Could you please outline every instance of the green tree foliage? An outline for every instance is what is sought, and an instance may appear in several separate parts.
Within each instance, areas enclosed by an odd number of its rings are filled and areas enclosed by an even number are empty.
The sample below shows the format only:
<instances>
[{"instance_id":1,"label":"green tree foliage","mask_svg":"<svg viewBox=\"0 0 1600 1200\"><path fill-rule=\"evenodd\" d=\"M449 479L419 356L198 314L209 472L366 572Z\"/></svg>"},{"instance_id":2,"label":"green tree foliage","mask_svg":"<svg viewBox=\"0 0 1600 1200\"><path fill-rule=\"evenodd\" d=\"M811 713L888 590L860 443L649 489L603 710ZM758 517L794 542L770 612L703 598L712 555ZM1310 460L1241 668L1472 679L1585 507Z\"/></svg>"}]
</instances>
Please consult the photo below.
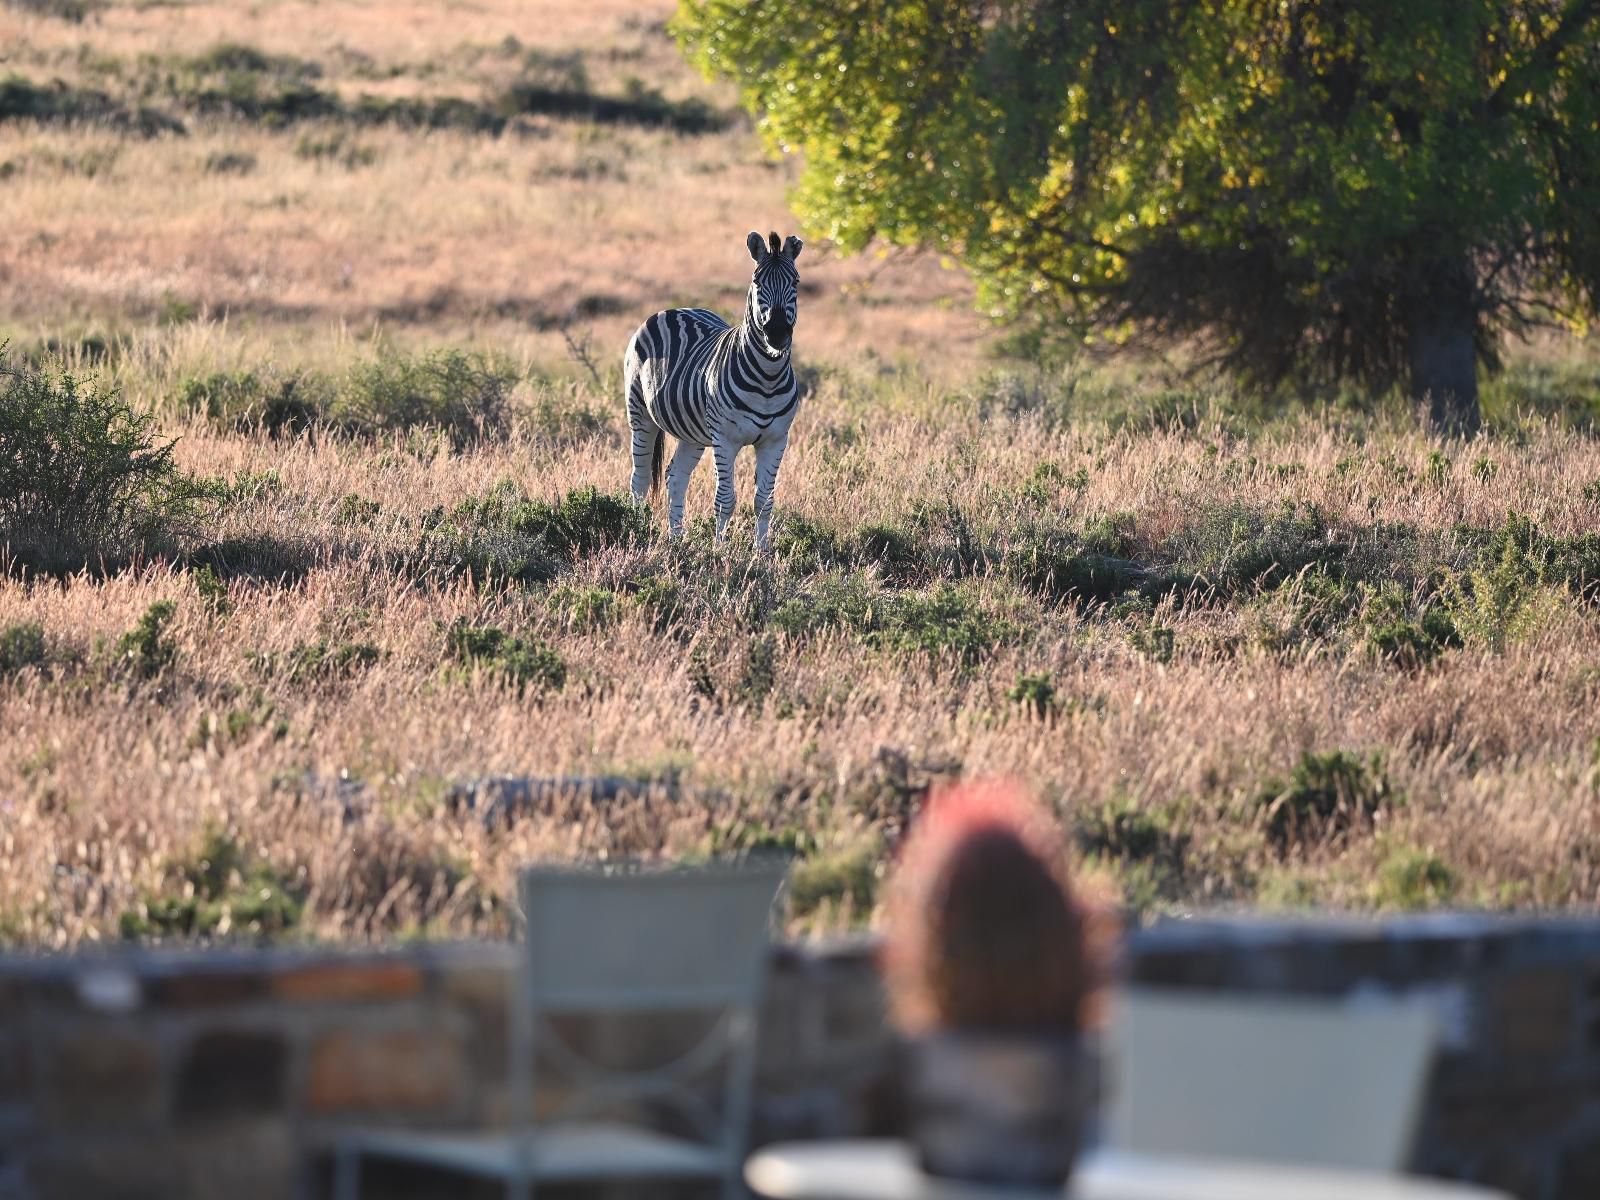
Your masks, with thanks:
<instances>
[{"instance_id":1,"label":"green tree foliage","mask_svg":"<svg viewBox=\"0 0 1600 1200\"><path fill-rule=\"evenodd\" d=\"M1476 366L1494 366L1498 335L1544 320L1578 321L1600 302L1600 0L985 0L800 0L781 8L738 0L682 0L674 32L702 70L736 80L772 147L803 152L807 165L795 200L806 222L851 250L873 239L939 248L973 269L990 310L1116 340L1141 335L1196 338L1222 362L1268 381L1299 377L1409 384L1437 427L1467 432L1477 426Z\"/></svg>"}]
</instances>

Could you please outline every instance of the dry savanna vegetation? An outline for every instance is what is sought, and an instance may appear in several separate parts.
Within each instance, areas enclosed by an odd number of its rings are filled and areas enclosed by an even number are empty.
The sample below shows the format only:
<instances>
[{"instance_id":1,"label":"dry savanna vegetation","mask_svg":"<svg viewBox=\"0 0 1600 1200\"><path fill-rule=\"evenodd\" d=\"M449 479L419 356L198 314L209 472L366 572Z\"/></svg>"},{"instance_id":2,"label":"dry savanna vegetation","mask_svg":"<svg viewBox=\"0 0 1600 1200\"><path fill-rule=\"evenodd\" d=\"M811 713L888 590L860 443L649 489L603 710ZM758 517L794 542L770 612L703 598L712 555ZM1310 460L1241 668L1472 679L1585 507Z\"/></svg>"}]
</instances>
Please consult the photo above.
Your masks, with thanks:
<instances>
[{"instance_id":1,"label":"dry savanna vegetation","mask_svg":"<svg viewBox=\"0 0 1600 1200\"><path fill-rule=\"evenodd\" d=\"M1523 347L1485 397L1490 432L1468 443L1425 440L1388 396L1256 396L1152 360L1046 358L978 323L962 278L926 257L839 258L809 243L797 346L807 393L780 481L775 553L752 553L747 461L731 544L711 542L711 471L695 478L683 543L629 503L618 359L632 324L669 302L736 308L746 279L745 231L794 226L783 210L788 168L765 161L729 95L688 73L663 28L666 4L140 4L30 0L0 10L0 324L9 339L0 391L0 941L51 947L115 938L369 938L504 931L515 868L533 858L792 853L794 926L823 930L871 920L879 875L931 782L962 772L1017 775L1055 806L1086 864L1141 913L1215 905L1360 908L1593 906L1600 901L1600 364L1582 342ZM462 786L500 776L603 780L510 793Z\"/></svg>"}]
</instances>

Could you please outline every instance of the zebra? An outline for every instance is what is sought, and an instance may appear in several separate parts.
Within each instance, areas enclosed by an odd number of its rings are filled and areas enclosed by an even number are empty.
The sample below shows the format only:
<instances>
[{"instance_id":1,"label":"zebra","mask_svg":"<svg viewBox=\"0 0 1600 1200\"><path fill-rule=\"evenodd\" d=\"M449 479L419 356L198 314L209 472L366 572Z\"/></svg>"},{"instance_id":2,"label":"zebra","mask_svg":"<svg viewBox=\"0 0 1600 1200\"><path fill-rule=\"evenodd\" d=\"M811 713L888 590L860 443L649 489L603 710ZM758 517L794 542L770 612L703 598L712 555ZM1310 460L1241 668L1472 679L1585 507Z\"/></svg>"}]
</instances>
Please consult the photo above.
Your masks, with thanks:
<instances>
[{"instance_id":1,"label":"zebra","mask_svg":"<svg viewBox=\"0 0 1600 1200\"><path fill-rule=\"evenodd\" d=\"M672 434L677 444L666 474L669 537L681 537L685 498L690 478L707 447L712 449L718 480L715 503L717 541L723 541L735 506L734 465L738 450L753 444L756 462L756 547L767 549L775 483L799 400L791 359L792 335L797 320L799 275L795 264L803 245L801 238L770 233L768 241L752 230L745 243L755 264L741 324L731 325L716 313L698 308L670 309L653 314L632 335L624 357L624 385L632 445L632 493L636 503L644 504L660 488L666 433Z\"/></svg>"}]
</instances>

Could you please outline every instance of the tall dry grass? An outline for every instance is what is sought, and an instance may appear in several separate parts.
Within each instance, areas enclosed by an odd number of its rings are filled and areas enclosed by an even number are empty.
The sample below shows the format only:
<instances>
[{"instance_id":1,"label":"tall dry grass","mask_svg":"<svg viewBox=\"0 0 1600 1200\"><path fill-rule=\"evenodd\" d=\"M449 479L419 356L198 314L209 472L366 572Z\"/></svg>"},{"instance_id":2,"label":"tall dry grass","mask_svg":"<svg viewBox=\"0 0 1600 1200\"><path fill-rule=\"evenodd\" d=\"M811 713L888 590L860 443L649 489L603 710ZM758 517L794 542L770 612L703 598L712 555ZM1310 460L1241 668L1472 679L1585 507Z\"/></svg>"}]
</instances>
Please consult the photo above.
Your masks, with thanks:
<instances>
[{"instance_id":1,"label":"tall dry grass","mask_svg":"<svg viewBox=\"0 0 1600 1200\"><path fill-rule=\"evenodd\" d=\"M24 636L0 688L0 941L54 947L167 929L204 886L201 860L225 848L239 868L206 934L248 933L252 891L289 891L301 907L289 935L355 939L504 930L515 868L534 856L697 855L768 845L798 853L797 928L870 920L876 879L930 779L958 770L1015 774L1054 803L1085 856L1145 909L1221 904L1591 906L1600 901L1599 620L1570 586L1540 583L1504 645L1472 637L1421 665L1385 659L1365 625L1379 579L1244 583L1209 598L1177 587L1094 607L1019 584L1009 555L1052 531L1131 530L1124 553L1150 565L1203 523L1226 545L1234 515L1316 510L1332 542L1406 580L1402 607L1469 588L1483 537L1516 510L1553 538L1582 538L1600 520L1600 447L1577 414L1600 392L1591 351L1547 348L1491 396L1495 434L1463 449L1423 441L1399 418L1328 406L1271 422L1146 361L997 375L966 284L930 256L834 257L820 238L807 244L798 352L810 388L780 480L776 561L752 557L746 508L732 546L615 545L562 566L552 582L508 586L435 568L419 552L437 522L505 482L536 499L624 486L629 466L613 378L626 335L644 315L673 302L736 309L747 277L746 230L794 227L783 200L789 169L763 160L730 95L687 72L662 29L667 0L265 3L97 4L82 24L0 7L2 67L40 87L162 109L187 130L150 137L117 123L0 120L0 336L115 383L134 405L161 413L187 470L228 481L233 498L178 558L106 575L0 576L0 629L41 628L44 662ZM417 430L372 440L314 430L279 439L185 411L186 386L228 372L332 378L437 345L494 355L516 378L509 429L475 446ZM330 117L280 124L196 112L163 81L226 42L305 62L314 85L344 105L412 98L486 106L526 72L581 69L597 96L654 88L668 105L699 101L729 119L711 133L533 114L494 134ZM883 525L922 549L928 511L970 524L985 555L935 569L993 645L970 661L885 646L860 629L786 634L770 618L785 601L814 609L826 587L862 587L880 606L939 593L940 579L894 580L888 561L825 570L805 561L805 530L858 538ZM503 828L445 802L452 783L500 774L637 774L655 785L615 803L565 795ZM1311 761L1332 761L1377 797L1372 813L1285 845L1266 805ZM561 689L522 688L456 652L457 621L548 646L567 664ZM130 666L121 639L164 600L171 665ZM1293 624L1319 586L1354 607L1318 633ZM709 468L690 488L690 521L711 511ZM688 599L670 622L645 601L665 587ZM589 343L601 384L569 359L568 337Z\"/></svg>"}]
</instances>

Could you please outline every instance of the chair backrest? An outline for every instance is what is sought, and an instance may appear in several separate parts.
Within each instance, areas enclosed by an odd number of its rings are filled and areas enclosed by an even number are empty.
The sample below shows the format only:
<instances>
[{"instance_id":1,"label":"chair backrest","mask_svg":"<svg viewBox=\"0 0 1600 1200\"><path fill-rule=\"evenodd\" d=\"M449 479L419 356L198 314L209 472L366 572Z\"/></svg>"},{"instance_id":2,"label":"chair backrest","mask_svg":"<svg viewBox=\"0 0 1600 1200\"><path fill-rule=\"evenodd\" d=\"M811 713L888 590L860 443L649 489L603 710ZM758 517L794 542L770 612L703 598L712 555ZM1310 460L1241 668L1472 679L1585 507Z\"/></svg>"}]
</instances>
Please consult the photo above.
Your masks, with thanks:
<instances>
[{"instance_id":1,"label":"chair backrest","mask_svg":"<svg viewBox=\"0 0 1600 1200\"><path fill-rule=\"evenodd\" d=\"M1418 1005L1266 1000L1254 996L1130 989L1117 998L1108 1040L1110 1103L1106 1130L1108 1142L1120 1148L1163 1154L1303 1163L1384 1171L1406 1168L1438 1026L1432 1014Z\"/></svg>"},{"instance_id":2,"label":"chair backrest","mask_svg":"<svg viewBox=\"0 0 1600 1200\"><path fill-rule=\"evenodd\" d=\"M520 892L526 925L525 986L535 1009L602 1011L717 1007L754 1000L766 954L774 900L785 873L782 864L758 864L705 868L582 870L535 868L523 873Z\"/></svg>"},{"instance_id":3,"label":"chair backrest","mask_svg":"<svg viewBox=\"0 0 1600 1200\"><path fill-rule=\"evenodd\" d=\"M615 867L590 869L533 868L521 875L520 894L526 933L517 1011L512 1030L512 1122L526 1128L535 1111L547 1112L547 1119L574 1119L597 1109L634 1102L675 1114L702 1142L719 1151L731 1179L736 1178L748 1119L756 1016L765 976L774 903L787 869L783 862L756 863L698 868ZM644 1014L654 1012L716 1015L695 1043L668 1062L632 1069L605 1065L569 1044L548 1018L560 1014ZM572 1086L569 1096L555 1105L535 1103L535 1060ZM714 1077L715 1097L703 1090Z\"/></svg>"}]
</instances>

